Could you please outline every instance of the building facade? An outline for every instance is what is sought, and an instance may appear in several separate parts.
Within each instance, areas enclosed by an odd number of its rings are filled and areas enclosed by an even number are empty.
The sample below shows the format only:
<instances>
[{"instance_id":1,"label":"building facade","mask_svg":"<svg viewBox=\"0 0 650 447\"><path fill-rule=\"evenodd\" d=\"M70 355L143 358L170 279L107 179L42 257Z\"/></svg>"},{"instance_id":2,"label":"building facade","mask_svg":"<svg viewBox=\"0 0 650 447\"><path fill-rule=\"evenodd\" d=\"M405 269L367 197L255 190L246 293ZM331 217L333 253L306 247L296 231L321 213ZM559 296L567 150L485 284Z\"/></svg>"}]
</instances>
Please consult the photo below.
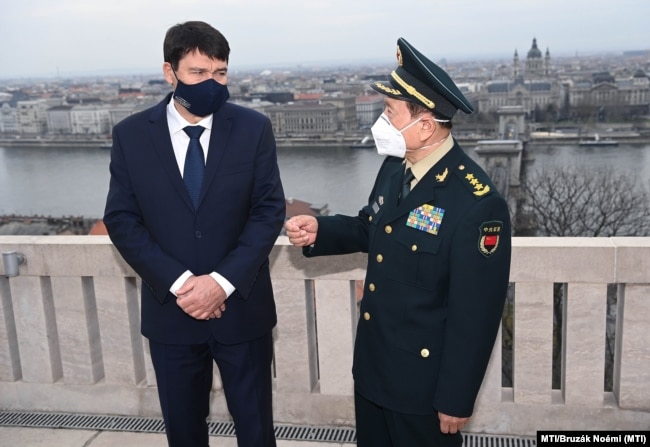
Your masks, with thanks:
<instances>
[{"instance_id":1,"label":"building facade","mask_svg":"<svg viewBox=\"0 0 650 447\"><path fill-rule=\"evenodd\" d=\"M624 70L614 75L608 72L597 72L588 77L568 83L570 86L568 98L573 117L578 118L584 118L595 117L603 121L608 115L613 118L628 118L635 115L647 115L650 111L650 80L645 72L640 69L631 74Z\"/></svg>"},{"instance_id":2,"label":"building facade","mask_svg":"<svg viewBox=\"0 0 650 447\"><path fill-rule=\"evenodd\" d=\"M497 112L501 107L522 107L527 116L532 117L539 111L551 111L555 114L564 107L566 97L563 84L552 75L550 51L547 49L544 57L538 47L536 38L534 38L524 64L524 71L520 70L520 63L517 50L514 51L512 77L507 79L489 80L482 84L477 95L479 111L485 113Z\"/></svg>"},{"instance_id":3,"label":"building facade","mask_svg":"<svg viewBox=\"0 0 650 447\"><path fill-rule=\"evenodd\" d=\"M384 99L383 95L376 95L362 95L357 97L356 102L356 112L359 122L359 128L367 128L373 125L374 123L384 110Z\"/></svg>"},{"instance_id":4,"label":"building facade","mask_svg":"<svg viewBox=\"0 0 650 447\"><path fill-rule=\"evenodd\" d=\"M315 101L304 101L267 107L265 111L271 122L275 135L279 137L314 136L325 134L335 133L339 128L337 119L338 111L336 106L332 104Z\"/></svg>"}]
</instances>

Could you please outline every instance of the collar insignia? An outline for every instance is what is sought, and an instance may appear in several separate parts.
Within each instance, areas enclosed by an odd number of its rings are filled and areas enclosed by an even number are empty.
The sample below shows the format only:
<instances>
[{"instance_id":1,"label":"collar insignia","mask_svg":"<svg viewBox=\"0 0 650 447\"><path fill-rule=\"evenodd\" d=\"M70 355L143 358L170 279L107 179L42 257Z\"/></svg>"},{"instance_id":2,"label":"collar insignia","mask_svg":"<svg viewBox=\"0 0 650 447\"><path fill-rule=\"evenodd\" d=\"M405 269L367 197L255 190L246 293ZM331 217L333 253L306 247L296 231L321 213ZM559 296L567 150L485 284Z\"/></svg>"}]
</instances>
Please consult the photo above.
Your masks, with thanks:
<instances>
[{"instance_id":1,"label":"collar insignia","mask_svg":"<svg viewBox=\"0 0 650 447\"><path fill-rule=\"evenodd\" d=\"M440 174L436 174L435 177L437 181L437 182L442 183L446 178L448 174L448 168L446 168L444 172Z\"/></svg>"}]
</instances>

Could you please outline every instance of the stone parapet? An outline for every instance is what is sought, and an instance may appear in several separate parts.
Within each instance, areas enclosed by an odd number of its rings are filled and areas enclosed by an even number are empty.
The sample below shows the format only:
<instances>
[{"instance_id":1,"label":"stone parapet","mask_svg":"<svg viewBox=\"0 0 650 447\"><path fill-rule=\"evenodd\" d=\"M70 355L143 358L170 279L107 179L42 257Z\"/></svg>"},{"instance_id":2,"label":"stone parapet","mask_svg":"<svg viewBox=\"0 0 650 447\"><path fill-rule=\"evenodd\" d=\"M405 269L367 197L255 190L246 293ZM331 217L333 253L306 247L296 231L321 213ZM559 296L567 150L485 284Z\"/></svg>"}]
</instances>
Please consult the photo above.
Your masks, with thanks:
<instances>
[{"instance_id":1,"label":"stone parapet","mask_svg":"<svg viewBox=\"0 0 650 447\"><path fill-rule=\"evenodd\" d=\"M592 430L647 429L650 425L650 238L517 238L513 238L513 257L510 277L514 292L512 387L502 386L503 355L500 342L496 345L468 432L533 436L537 430ZM19 266L20 276L7 278L0 267L0 409L147 416L160 416L155 380L147 346L139 330L139 280L105 236L0 236L0 252L17 251L25 256L26 262ZM276 295L278 324L274 331L275 355L273 367L276 423L339 426L354 426L351 366L360 284L364 280L366 259L363 254L307 259L281 236L271 254L271 272ZM618 285L612 392L604 390L607 285ZM553 300L554 284L564 284L564 294L560 390L552 388ZM216 368L210 417L217 421L230 419Z\"/></svg>"}]
</instances>

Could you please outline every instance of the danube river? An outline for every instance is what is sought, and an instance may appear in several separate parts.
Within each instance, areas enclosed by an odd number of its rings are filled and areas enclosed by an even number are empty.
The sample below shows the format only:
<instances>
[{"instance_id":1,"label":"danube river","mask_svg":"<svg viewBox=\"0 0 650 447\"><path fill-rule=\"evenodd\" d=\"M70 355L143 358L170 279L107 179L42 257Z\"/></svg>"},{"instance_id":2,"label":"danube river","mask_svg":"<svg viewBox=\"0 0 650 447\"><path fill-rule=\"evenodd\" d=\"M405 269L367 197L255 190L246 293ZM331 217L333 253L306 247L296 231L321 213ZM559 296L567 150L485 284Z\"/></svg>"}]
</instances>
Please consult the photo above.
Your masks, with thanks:
<instances>
[{"instance_id":1,"label":"danube river","mask_svg":"<svg viewBox=\"0 0 650 447\"><path fill-rule=\"evenodd\" d=\"M109 175L108 169L110 150L94 148L0 148L0 215L80 216L91 218L101 218L108 187ZM331 213L355 214L366 201L382 158L372 149L352 149L345 147L280 147L278 151L278 158L286 196L317 204L327 204ZM574 165L597 176L599 168L610 166L644 183L647 189L650 176L650 144L622 144L617 147L603 147L587 148L574 145L532 145L528 150L533 159L531 168ZM464 147L472 153L473 144Z\"/></svg>"}]
</instances>

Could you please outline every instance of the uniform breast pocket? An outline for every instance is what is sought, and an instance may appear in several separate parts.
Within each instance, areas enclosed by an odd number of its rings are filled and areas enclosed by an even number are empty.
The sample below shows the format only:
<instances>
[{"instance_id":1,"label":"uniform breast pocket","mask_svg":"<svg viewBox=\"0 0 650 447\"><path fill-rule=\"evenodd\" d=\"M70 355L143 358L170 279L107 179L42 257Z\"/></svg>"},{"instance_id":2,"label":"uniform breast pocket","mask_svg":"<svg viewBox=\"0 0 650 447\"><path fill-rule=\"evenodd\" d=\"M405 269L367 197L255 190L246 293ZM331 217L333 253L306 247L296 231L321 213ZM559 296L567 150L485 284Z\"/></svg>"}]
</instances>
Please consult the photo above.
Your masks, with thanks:
<instances>
[{"instance_id":1,"label":"uniform breast pocket","mask_svg":"<svg viewBox=\"0 0 650 447\"><path fill-rule=\"evenodd\" d=\"M440 253L442 242L439 236L406 226L402 226L396 236L397 241L400 247L401 256L400 261L403 265L401 271L405 273L405 278L410 282L424 288L434 288L436 284L447 269Z\"/></svg>"}]
</instances>

